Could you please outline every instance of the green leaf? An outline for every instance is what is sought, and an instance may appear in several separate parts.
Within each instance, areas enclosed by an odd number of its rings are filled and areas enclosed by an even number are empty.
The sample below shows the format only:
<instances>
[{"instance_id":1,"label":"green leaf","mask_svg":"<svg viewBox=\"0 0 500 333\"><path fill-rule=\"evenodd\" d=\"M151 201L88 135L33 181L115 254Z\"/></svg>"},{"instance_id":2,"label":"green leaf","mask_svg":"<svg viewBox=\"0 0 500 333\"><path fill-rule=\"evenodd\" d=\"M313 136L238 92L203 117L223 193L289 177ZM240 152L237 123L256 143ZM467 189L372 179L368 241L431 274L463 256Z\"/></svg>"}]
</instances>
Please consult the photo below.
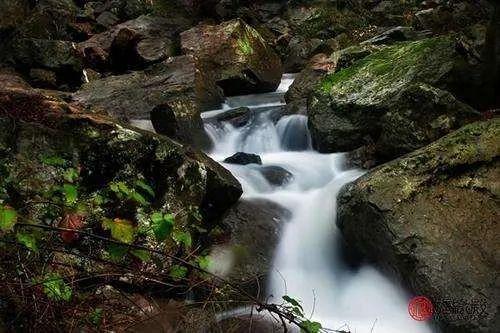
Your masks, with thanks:
<instances>
[{"instance_id":1,"label":"green leaf","mask_svg":"<svg viewBox=\"0 0 500 333\"><path fill-rule=\"evenodd\" d=\"M98 327L101 323L102 322L103 310L100 308L95 308L89 316L89 318L92 324Z\"/></svg>"},{"instance_id":2,"label":"green leaf","mask_svg":"<svg viewBox=\"0 0 500 333\"><path fill-rule=\"evenodd\" d=\"M31 234L27 233L18 232L16 235L18 242L22 244L32 251L37 252L38 250L36 238Z\"/></svg>"},{"instance_id":3,"label":"green leaf","mask_svg":"<svg viewBox=\"0 0 500 333\"><path fill-rule=\"evenodd\" d=\"M141 189L145 191L152 197L156 196L155 195L155 193L151 186L150 186L143 181L141 180L137 180L135 183L136 187Z\"/></svg>"},{"instance_id":4,"label":"green leaf","mask_svg":"<svg viewBox=\"0 0 500 333\"><path fill-rule=\"evenodd\" d=\"M191 236L189 232L179 231L174 231L172 235L172 238L179 244L183 244L186 248L190 248L192 244L192 240Z\"/></svg>"},{"instance_id":5,"label":"green leaf","mask_svg":"<svg viewBox=\"0 0 500 333\"><path fill-rule=\"evenodd\" d=\"M65 170L63 174L63 177L67 182L72 183L73 183L78 179L79 175L78 171L74 168L70 168L66 170Z\"/></svg>"},{"instance_id":6,"label":"green leaf","mask_svg":"<svg viewBox=\"0 0 500 333\"><path fill-rule=\"evenodd\" d=\"M107 246L106 250L108 253L111 260L116 262L120 261L124 258L128 251L128 247L126 246L111 243Z\"/></svg>"},{"instance_id":7,"label":"green leaf","mask_svg":"<svg viewBox=\"0 0 500 333\"><path fill-rule=\"evenodd\" d=\"M121 242L129 244L133 242L135 237L135 228L132 222L124 219L115 218L114 220L108 219L104 219L102 225L105 230L110 230L112 238Z\"/></svg>"},{"instance_id":8,"label":"green leaf","mask_svg":"<svg viewBox=\"0 0 500 333\"><path fill-rule=\"evenodd\" d=\"M149 204L149 203L142 195L137 192L133 190L129 193L129 198L133 199L135 201L140 204L144 206Z\"/></svg>"},{"instance_id":9,"label":"green leaf","mask_svg":"<svg viewBox=\"0 0 500 333\"><path fill-rule=\"evenodd\" d=\"M17 212L12 208L8 206L1 206L0 209L0 230L4 231L8 231L12 230L13 227L17 221Z\"/></svg>"},{"instance_id":10,"label":"green leaf","mask_svg":"<svg viewBox=\"0 0 500 333\"><path fill-rule=\"evenodd\" d=\"M151 260L151 256L149 251L139 249L135 249L131 251L131 254L140 259L141 261L146 262L150 261Z\"/></svg>"},{"instance_id":11,"label":"green leaf","mask_svg":"<svg viewBox=\"0 0 500 333\"><path fill-rule=\"evenodd\" d=\"M287 295L286 295L282 297L284 301L288 303L293 306L297 307L301 310L303 311L303 309L299 302L295 299Z\"/></svg>"},{"instance_id":12,"label":"green leaf","mask_svg":"<svg viewBox=\"0 0 500 333\"><path fill-rule=\"evenodd\" d=\"M118 190L124 194L129 195L131 191L127 185L123 182L118 182L117 184Z\"/></svg>"},{"instance_id":13,"label":"green leaf","mask_svg":"<svg viewBox=\"0 0 500 333\"><path fill-rule=\"evenodd\" d=\"M41 161L45 164L52 166L63 166L66 164L66 160L58 156L43 156L41 159Z\"/></svg>"},{"instance_id":14,"label":"green leaf","mask_svg":"<svg viewBox=\"0 0 500 333\"><path fill-rule=\"evenodd\" d=\"M211 264L211 259L208 257L210 256L201 256L196 259L199 267L204 270L208 270Z\"/></svg>"},{"instance_id":15,"label":"green leaf","mask_svg":"<svg viewBox=\"0 0 500 333\"><path fill-rule=\"evenodd\" d=\"M301 329L301 333L319 333L322 328L322 326L321 324L317 322L313 322L309 320L304 320L306 321L302 321L301 324L302 328Z\"/></svg>"},{"instance_id":16,"label":"green leaf","mask_svg":"<svg viewBox=\"0 0 500 333\"><path fill-rule=\"evenodd\" d=\"M71 205L75 204L77 200L78 194L76 186L75 186L71 184L63 184L62 189L63 189L63 193L65 197L65 202L70 205Z\"/></svg>"},{"instance_id":17,"label":"green leaf","mask_svg":"<svg viewBox=\"0 0 500 333\"><path fill-rule=\"evenodd\" d=\"M178 265L173 265L170 270L169 275L169 276L175 280L179 280L185 278L187 274L188 270L186 267Z\"/></svg>"},{"instance_id":18,"label":"green leaf","mask_svg":"<svg viewBox=\"0 0 500 333\"><path fill-rule=\"evenodd\" d=\"M151 225L156 238L158 241L162 241L166 239L171 233L174 225L174 219L173 215L169 214L163 214L159 212L156 212L151 215L151 219L152 223Z\"/></svg>"},{"instance_id":19,"label":"green leaf","mask_svg":"<svg viewBox=\"0 0 500 333\"><path fill-rule=\"evenodd\" d=\"M42 283L44 293L51 299L58 301L64 300L65 301L69 301L72 296L72 290L63 280L58 273L48 273L45 277Z\"/></svg>"}]
</instances>

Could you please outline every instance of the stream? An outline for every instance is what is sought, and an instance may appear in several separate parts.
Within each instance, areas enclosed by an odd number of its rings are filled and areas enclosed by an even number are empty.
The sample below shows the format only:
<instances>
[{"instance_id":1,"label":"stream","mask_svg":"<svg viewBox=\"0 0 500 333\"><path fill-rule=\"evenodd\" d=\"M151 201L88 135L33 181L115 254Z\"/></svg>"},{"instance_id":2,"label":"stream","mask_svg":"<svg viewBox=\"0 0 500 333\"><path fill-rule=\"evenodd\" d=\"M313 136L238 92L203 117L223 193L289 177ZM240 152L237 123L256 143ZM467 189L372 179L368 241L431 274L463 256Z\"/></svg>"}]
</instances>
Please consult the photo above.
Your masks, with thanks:
<instances>
[{"instance_id":1,"label":"stream","mask_svg":"<svg viewBox=\"0 0 500 333\"><path fill-rule=\"evenodd\" d=\"M267 284L267 295L272 295L269 301L280 303L284 294L300 300L306 314L327 328L355 332L411 333L416 332L433 332L427 324L415 321L409 316L407 308L410 297L401 286L384 276L371 266L365 265L354 269L345 262L340 252L340 233L335 224L336 206L336 197L342 186L362 175L363 171L345 168L345 154L320 154L312 149L310 136L307 127L307 117L302 115L281 116L284 105L284 94L293 81L293 75L285 74L277 91L273 93L243 96L229 97L221 109L203 113L205 128L213 143L213 148L208 154L215 160L223 164L241 183L244 191L242 199L266 199L279 204L291 212L291 218L286 223L274 256L274 263ZM284 168L293 175L285 184L276 186L269 183L259 170L264 166L276 166ZM239 107L249 107L251 116L243 126L235 127L228 121L213 122L214 118L226 114ZM256 164L240 165L223 163L223 160L237 152L254 153L262 158L262 166Z\"/></svg>"}]
</instances>

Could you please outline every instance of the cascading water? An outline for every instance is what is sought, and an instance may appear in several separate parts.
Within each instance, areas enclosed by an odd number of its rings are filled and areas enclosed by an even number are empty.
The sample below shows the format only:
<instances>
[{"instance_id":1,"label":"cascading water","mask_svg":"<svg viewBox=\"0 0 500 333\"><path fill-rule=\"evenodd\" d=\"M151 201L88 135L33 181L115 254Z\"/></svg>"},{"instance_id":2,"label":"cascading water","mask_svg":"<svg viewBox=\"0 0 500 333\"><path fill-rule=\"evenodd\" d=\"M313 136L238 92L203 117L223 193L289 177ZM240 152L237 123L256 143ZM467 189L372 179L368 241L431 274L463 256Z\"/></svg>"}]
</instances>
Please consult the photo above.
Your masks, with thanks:
<instances>
[{"instance_id":1,"label":"cascading water","mask_svg":"<svg viewBox=\"0 0 500 333\"><path fill-rule=\"evenodd\" d=\"M353 332L376 332L391 333L432 332L431 328L426 324L412 320L407 311L408 295L399 287L370 266L364 266L352 271L343 261L339 252L339 232L335 226L336 198L341 187L361 175L362 171L344 168L345 156L341 154L320 154L312 150L306 117L301 115L290 115L279 118L283 105L283 94L293 81L293 76L285 75L279 89L274 93L229 98L221 110L204 113L205 127L214 144L210 156L220 162L237 152L259 154L263 162L262 166L254 164L245 165L223 164L240 180L244 191L243 198L264 198L275 202L286 208L292 213L275 254L274 267L269 277L268 294L274 296L274 301L279 302L285 293L301 301L306 313L312 313L312 319L319 322L325 327ZM289 182L280 186L271 185L259 170L264 166L280 166L294 175ZM249 119L245 125L238 128L226 121L218 122L213 120L216 116L242 106L249 108Z\"/></svg>"}]
</instances>

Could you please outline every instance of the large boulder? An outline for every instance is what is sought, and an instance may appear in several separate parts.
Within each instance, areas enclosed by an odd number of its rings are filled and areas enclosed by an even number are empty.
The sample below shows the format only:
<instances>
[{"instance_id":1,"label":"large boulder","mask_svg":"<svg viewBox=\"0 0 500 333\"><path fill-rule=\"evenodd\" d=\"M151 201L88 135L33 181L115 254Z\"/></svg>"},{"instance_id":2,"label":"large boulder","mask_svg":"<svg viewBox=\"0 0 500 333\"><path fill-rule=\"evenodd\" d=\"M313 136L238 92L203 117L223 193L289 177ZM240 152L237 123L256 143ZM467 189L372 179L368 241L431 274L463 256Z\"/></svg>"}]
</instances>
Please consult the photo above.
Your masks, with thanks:
<instances>
[{"instance_id":1,"label":"large boulder","mask_svg":"<svg viewBox=\"0 0 500 333\"><path fill-rule=\"evenodd\" d=\"M87 83L73 96L75 101L89 107L101 109L114 118L126 121L141 119L151 119L156 131L184 142L203 147L207 141L200 116L200 111L217 108L222 100L220 92L213 82L202 73L195 68L195 59L191 56L180 56L171 58L151 66L143 71L135 71L127 74L107 77Z\"/></svg>"},{"instance_id":2,"label":"large boulder","mask_svg":"<svg viewBox=\"0 0 500 333\"><path fill-rule=\"evenodd\" d=\"M170 56L175 55L176 49L174 42L177 35L183 27L175 24L166 18L147 15L143 15L137 18L117 25L105 32L95 35L89 39L78 44L78 49L89 66L95 69L102 71L111 70L117 72L133 69L143 68L150 63L160 61Z\"/></svg>"},{"instance_id":3,"label":"large boulder","mask_svg":"<svg viewBox=\"0 0 500 333\"><path fill-rule=\"evenodd\" d=\"M53 168L70 163L78 166L80 174L78 185L82 191L95 191L118 179L127 182L141 179L150 184L158 207L163 205L172 211L192 211L196 207L205 223L216 223L218 218L233 204L237 201L242 191L238 182L228 171L199 151L183 146L168 138L117 123L101 115L88 113L74 105L69 105L63 101L48 97L31 88L19 78L9 73L2 73L0 77L8 83L0 89L0 115L2 130L2 140L0 148L4 153L1 157L7 159L4 164L14 176L21 175L25 169L37 170L24 180L31 186L17 188L18 184L11 184L12 188L9 193L17 193L13 200L29 200L23 196L37 195L36 191L44 189L60 175ZM58 160L68 158L68 162L49 162L48 157L58 156ZM34 134L38 140L32 140Z\"/></svg>"},{"instance_id":4,"label":"large boulder","mask_svg":"<svg viewBox=\"0 0 500 333\"><path fill-rule=\"evenodd\" d=\"M477 88L480 84L475 79L476 67L469 63L470 59L451 37L438 37L411 42L405 42L387 47L356 62L351 66L333 74L327 76L318 84L308 106L309 125L315 147L322 152L333 152L353 150L365 144L374 142L380 146L380 151L393 151L387 158L392 158L428 143L478 117L472 109L453 97L457 97L463 101L474 102L481 98ZM390 132L401 135L389 135L398 141L379 140ZM450 91L452 95L438 89L444 89ZM393 122L398 117L401 121ZM407 127L401 128L403 122ZM392 147L383 146L388 144Z\"/></svg>"},{"instance_id":5,"label":"large boulder","mask_svg":"<svg viewBox=\"0 0 500 333\"><path fill-rule=\"evenodd\" d=\"M499 221L498 198L500 189L498 185L500 119L496 119L470 124L413 153L375 169L344 188L338 198L339 209L337 222L350 248L356 250L388 271L397 273L416 294L428 296L435 305L435 318L442 326L445 332L495 332L498 327L499 314L498 310L500 285L497 277L500 268L498 248Z\"/></svg>"},{"instance_id":6,"label":"large boulder","mask_svg":"<svg viewBox=\"0 0 500 333\"><path fill-rule=\"evenodd\" d=\"M261 199L241 200L231 208L222 220L223 228L229 235L224 242L214 247L211 255L214 260L213 271L239 285L256 297L265 297L265 282L271 268L273 257L286 221L290 216L290 212L276 203ZM229 296L238 299L243 295L234 294Z\"/></svg>"},{"instance_id":7,"label":"large boulder","mask_svg":"<svg viewBox=\"0 0 500 333\"><path fill-rule=\"evenodd\" d=\"M217 25L200 25L181 33L181 45L183 52L197 56L200 71L212 76L217 83L224 91L226 95L238 95L274 91L279 85L282 74L281 61L274 51L266 43L257 31L241 20L233 20Z\"/></svg>"}]
</instances>

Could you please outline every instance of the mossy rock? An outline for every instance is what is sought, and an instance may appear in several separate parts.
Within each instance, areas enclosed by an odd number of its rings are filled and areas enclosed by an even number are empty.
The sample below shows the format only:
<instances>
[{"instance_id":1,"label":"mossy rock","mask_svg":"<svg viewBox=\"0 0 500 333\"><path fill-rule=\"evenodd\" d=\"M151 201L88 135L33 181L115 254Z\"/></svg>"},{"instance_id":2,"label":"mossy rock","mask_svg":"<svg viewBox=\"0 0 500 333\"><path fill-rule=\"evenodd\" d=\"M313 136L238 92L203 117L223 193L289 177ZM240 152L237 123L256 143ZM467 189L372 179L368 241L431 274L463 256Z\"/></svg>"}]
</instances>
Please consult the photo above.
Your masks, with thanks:
<instances>
[{"instance_id":1,"label":"mossy rock","mask_svg":"<svg viewBox=\"0 0 500 333\"><path fill-rule=\"evenodd\" d=\"M282 72L281 62L278 56L274 51L265 41L256 30L241 20L231 20L218 25L199 25L181 34L181 46L184 53L196 55L199 70L208 75L212 76L217 83L224 91L226 95L238 95L274 91L280 83Z\"/></svg>"},{"instance_id":2,"label":"mossy rock","mask_svg":"<svg viewBox=\"0 0 500 333\"><path fill-rule=\"evenodd\" d=\"M468 58L458 51L454 38L449 36L400 43L386 47L355 62L350 66L326 77L318 84L308 106L309 125L315 146L322 152L332 152L353 150L369 142L377 142L391 124L385 115L389 113L396 114L404 103L411 115L413 127L427 127L425 123L419 122L418 117L422 120L428 116L425 112L429 112L437 118L441 115L464 119L450 128L455 129L474 119L477 114L469 107L458 101L451 95L444 97L445 93L438 90L447 90L460 100L468 100L468 96L476 92L473 79L464 83L464 77L471 77L475 68L468 63ZM413 104L408 99L412 90L415 94L415 85L428 85L419 94L421 104ZM440 136L430 134L426 139L411 143L416 147L432 142ZM455 106L459 106L459 110L469 109L469 117L460 117L456 114ZM399 156L409 151L396 149L389 157ZM415 130L408 126L407 131ZM402 113L398 113L403 117L408 117ZM440 89L435 90L431 86ZM403 134L408 137L409 133Z\"/></svg>"},{"instance_id":3,"label":"mossy rock","mask_svg":"<svg viewBox=\"0 0 500 333\"><path fill-rule=\"evenodd\" d=\"M498 308L498 248L499 219L498 198L500 191L498 176L500 168L498 139L500 132L500 118L470 124L413 153L379 167L368 173L343 189L338 198L339 209L337 222L350 248L373 260L384 269L399 276L415 294L428 296L435 305L435 318L446 332L494 332L499 317Z\"/></svg>"}]
</instances>

